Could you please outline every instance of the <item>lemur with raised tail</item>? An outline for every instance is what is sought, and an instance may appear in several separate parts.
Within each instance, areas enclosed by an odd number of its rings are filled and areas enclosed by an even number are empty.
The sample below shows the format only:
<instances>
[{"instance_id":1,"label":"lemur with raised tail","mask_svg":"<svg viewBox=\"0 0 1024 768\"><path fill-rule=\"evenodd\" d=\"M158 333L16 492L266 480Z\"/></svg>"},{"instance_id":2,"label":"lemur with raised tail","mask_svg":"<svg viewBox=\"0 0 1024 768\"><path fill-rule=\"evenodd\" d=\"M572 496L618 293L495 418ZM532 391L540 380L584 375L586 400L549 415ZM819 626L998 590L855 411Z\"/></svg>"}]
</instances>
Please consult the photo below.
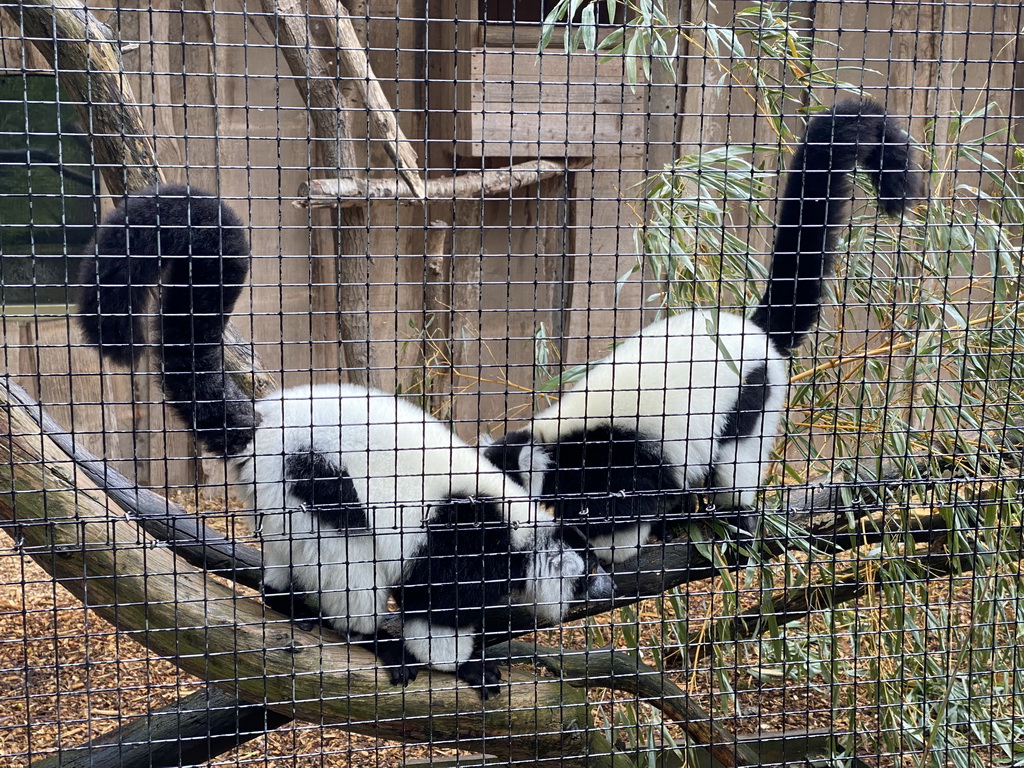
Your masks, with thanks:
<instances>
[{"instance_id":1,"label":"lemur with raised tail","mask_svg":"<svg viewBox=\"0 0 1024 768\"><path fill-rule=\"evenodd\" d=\"M924 174L916 163L909 133L877 103L867 98L840 103L829 112L812 117L793 159L778 208L775 240L767 285L750 317L709 308L681 311L644 328L590 368L585 377L526 425L482 447L485 456L554 507L558 518L584 529L598 556L606 562L627 561L696 492L709 492L717 508L737 511L741 530L750 528L749 514L779 428L788 383L787 360L818 322L826 277L831 276L842 230L849 223L854 171L858 167L869 175L882 211L896 217L924 194Z\"/></svg>"}]
</instances>

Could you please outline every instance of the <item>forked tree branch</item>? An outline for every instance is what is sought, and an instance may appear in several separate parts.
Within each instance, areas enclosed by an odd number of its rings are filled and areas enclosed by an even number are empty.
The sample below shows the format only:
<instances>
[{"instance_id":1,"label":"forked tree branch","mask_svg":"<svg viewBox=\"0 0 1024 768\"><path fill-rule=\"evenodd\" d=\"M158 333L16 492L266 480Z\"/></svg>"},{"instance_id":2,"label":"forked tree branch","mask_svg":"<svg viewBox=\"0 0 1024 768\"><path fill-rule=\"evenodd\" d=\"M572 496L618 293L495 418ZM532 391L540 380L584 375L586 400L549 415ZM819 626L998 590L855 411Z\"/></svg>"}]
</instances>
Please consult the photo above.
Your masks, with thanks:
<instances>
[{"instance_id":1,"label":"forked tree branch","mask_svg":"<svg viewBox=\"0 0 1024 768\"><path fill-rule=\"evenodd\" d=\"M16 412L38 431L38 437L30 437L23 427L7 436L11 442L52 443L51 461L59 460L68 477L81 470L83 479L124 509L135 523L156 538L167 543L188 562L253 586L257 583L261 566L259 551L237 544L200 524L180 507L149 491L135 488L127 479L84 450L22 389L12 386L7 394L7 412ZM672 586L713 575L716 571L691 542L681 539L667 543L647 546L629 573L620 568L615 577L620 596L612 602L581 605L571 615L575 618L591 615L660 594ZM874 525L871 532L851 535L846 527L848 505L843 502L842 483L822 483L790 498L801 507L791 510L788 518L812 529L821 545L844 549L880 535ZM680 720L698 741L717 749L738 750L741 746L723 729L700 730L711 721L670 688L662 687L670 701L665 715ZM567 675L601 687L609 682L600 664L591 669L577 668L588 656L565 667ZM624 676L612 687L652 698L651 682L630 681L630 675L645 677L634 664L634 672ZM891 472L876 482L862 484L858 497L878 497L901 480ZM511 636L540 628L526 611L504 614L503 620L512 622ZM842 584L824 586L816 600L840 600L848 596ZM914 536L926 540L936 533L927 520L917 520ZM40 468L41 458L26 463L40 472L32 488L41 488L42 478L54 473ZM865 513L861 521L878 520L876 508L869 503L856 506ZM749 756L735 751L736 765L744 765ZM622 660L610 660L617 676L622 670ZM779 612L797 610L789 594L789 608L779 605ZM331 632L325 629L322 636L340 644ZM3 503L3 479L0 475L0 507ZM204 720L195 726L199 729L213 727ZM744 617L745 626L755 622L755 616ZM268 611L268 618L284 620ZM48 563L49 555L39 554ZM7 527L14 536L22 535ZM488 651L501 655L501 649Z\"/></svg>"},{"instance_id":2,"label":"forked tree branch","mask_svg":"<svg viewBox=\"0 0 1024 768\"><path fill-rule=\"evenodd\" d=\"M312 24L313 35L322 46L331 48L335 52L338 75L352 84L366 106L369 125L376 136L384 141L384 148L389 157L396 165L396 171L418 199L425 196L424 182L419 170L419 157L398 124L394 109L388 100L366 54L366 46L359 38L347 10L339 0L318 0L324 24Z\"/></svg>"},{"instance_id":3,"label":"forked tree branch","mask_svg":"<svg viewBox=\"0 0 1024 768\"><path fill-rule=\"evenodd\" d=\"M661 671L644 664L637 658L613 649L577 650L549 648L522 641L513 641L488 648L487 658L506 658L515 663L531 662L544 667L570 684L588 688L597 687L634 694L643 702L661 711L665 717L676 722L699 745L705 745L713 758L724 768L758 765L758 757L750 747L743 744L731 733L715 723L712 716L693 702L690 697Z\"/></svg>"},{"instance_id":4,"label":"forked tree branch","mask_svg":"<svg viewBox=\"0 0 1024 768\"><path fill-rule=\"evenodd\" d=\"M566 765L614 766L623 762L597 730L590 729L585 695L555 683L512 670L500 695L483 704L477 690L464 686L449 675L424 673L403 691L392 688L370 652L333 641L333 636L301 631L285 617L267 609L257 599L242 596L178 559L170 548L145 535L133 521L111 514L107 494L43 432L36 420L0 381L0 525L40 566L95 613L188 672L230 692L242 702L258 703L277 713L308 722L345 724L350 731L407 742L446 740L516 761L558 756Z\"/></svg>"}]
</instances>

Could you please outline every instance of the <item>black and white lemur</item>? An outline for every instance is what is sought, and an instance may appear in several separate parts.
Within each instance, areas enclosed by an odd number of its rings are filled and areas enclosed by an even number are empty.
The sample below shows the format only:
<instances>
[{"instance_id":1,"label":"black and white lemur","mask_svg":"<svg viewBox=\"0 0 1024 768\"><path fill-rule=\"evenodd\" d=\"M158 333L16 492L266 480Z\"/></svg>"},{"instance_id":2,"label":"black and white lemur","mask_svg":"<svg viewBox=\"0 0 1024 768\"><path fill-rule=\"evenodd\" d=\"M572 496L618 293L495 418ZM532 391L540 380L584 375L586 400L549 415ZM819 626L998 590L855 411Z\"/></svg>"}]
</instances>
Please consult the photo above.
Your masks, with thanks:
<instances>
[{"instance_id":1,"label":"black and white lemur","mask_svg":"<svg viewBox=\"0 0 1024 768\"><path fill-rule=\"evenodd\" d=\"M812 117L792 163L778 210L775 242L767 286L751 317L706 309L683 311L647 326L589 369L585 377L527 425L482 448L484 455L553 506L558 517L585 529L599 559L616 563L635 557L638 547L680 507L688 491L709 491L717 507L738 511L741 528L750 528L745 509L751 509L778 429L787 387L787 359L818 321L825 279L831 273L843 226L848 222L856 165L869 174L882 210L896 217L923 194L923 174L914 160L909 134L876 103L866 99L840 103L829 113Z\"/></svg>"},{"instance_id":2,"label":"black and white lemur","mask_svg":"<svg viewBox=\"0 0 1024 768\"><path fill-rule=\"evenodd\" d=\"M110 360L130 366L147 346L151 318L167 404L191 427L207 452L226 458L230 481L247 502L263 541L264 587L270 605L292 612L307 595L317 613L350 639L368 641L390 669L395 685L414 678L419 663L455 674L488 696L501 678L495 663L481 660L479 647L485 607L524 605L545 623L558 623L571 600L612 596L611 578L599 568L589 574L585 540L566 531L515 482L416 405L387 393L352 385L302 386L281 391L254 403L224 371L222 334L248 276L251 249L240 218L222 200L191 188L165 185L132 195L104 220L82 269L79 320L85 335ZM402 620L401 638L382 631L390 598L396 600Z\"/></svg>"}]
</instances>

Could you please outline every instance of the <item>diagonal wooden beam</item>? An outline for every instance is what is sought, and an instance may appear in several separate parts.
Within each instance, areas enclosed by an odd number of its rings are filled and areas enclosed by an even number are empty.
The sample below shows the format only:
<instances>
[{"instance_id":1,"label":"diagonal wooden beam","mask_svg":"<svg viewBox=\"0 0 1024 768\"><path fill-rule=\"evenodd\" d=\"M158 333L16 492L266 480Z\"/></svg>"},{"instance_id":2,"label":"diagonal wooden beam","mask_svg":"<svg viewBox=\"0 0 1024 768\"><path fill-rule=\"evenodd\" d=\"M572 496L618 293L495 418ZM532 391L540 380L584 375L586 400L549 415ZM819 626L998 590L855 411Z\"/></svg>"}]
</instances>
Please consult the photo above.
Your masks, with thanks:
<instances>
[{"instance_id":1,"label":"diagonal wooden beam","mask_svg":"<svg viewBox=\"0 0 1024 768\"><path fill-rule=\"evenodd\" d=\"M367 57L365 44L360 40L346 7L336 0L312 0L321 12L323 24L311 24L314 37L321 46L334 49L337 55L337 74L352 84L367 108L369 124L373 134L384 141L384 149L396 166L397 172L418 199L426 196L418 155L398 124L395 111L388 99Z\"/></svg>"}]
</instances>

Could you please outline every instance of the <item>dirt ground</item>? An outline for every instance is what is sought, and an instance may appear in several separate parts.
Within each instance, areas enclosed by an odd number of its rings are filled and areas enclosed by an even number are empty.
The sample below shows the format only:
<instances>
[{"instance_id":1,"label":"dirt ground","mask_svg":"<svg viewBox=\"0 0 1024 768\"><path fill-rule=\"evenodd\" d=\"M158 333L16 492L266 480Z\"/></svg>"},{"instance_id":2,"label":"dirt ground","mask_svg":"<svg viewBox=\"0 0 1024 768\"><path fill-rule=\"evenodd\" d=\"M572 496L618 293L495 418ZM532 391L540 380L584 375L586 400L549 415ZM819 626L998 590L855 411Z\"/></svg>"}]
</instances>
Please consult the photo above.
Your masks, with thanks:
<instances>
[{"instance_id":1,"label":"dirt ground","mask_svg":"<svg viewBox=\"0 0 1024 768\"><path fill-rule=\"evenodd\" d=\"M44 571L11 547L7 538L0 541L0 768L17 767L117 728L131 718L199 689L201 682L180 672L171 662L153 656L142 646L115 633L110 625L84 610L73 596L54 584ZM826 685L806 685L778 676L757 675L757 668L740 668L738 659L732 668L711 668L701 661L685 679L679 673L669 676L706 710L712 709L712 697L731 687L736 717L719 723L740 732L766 732L784 729L832 728L841 731L851 726L832 700L833 691ZM401 745L350 734L340 728L294 723L219 757L215 764L247 764L305 766L390 766L431 754L426 747ZM690 585L691 626L699 626L701 618L718 615L717 600L706 581ZM643 634L642 647L656 646L665 605L653 600L637 606ZM583 631L577 628L538 638L545 645L583 646ZM635 700L626 694L594 691L591 698L606 712ZM857 730L865 734L878 727L867 706L858 712ZM678 740L683 734L674 724L668 730ZM640 706L640 718L650 717L648 708ZM596 621L607 625L608 617ZM434 754L452 754L445 749Z\"/></svg>"}]
</instances>

